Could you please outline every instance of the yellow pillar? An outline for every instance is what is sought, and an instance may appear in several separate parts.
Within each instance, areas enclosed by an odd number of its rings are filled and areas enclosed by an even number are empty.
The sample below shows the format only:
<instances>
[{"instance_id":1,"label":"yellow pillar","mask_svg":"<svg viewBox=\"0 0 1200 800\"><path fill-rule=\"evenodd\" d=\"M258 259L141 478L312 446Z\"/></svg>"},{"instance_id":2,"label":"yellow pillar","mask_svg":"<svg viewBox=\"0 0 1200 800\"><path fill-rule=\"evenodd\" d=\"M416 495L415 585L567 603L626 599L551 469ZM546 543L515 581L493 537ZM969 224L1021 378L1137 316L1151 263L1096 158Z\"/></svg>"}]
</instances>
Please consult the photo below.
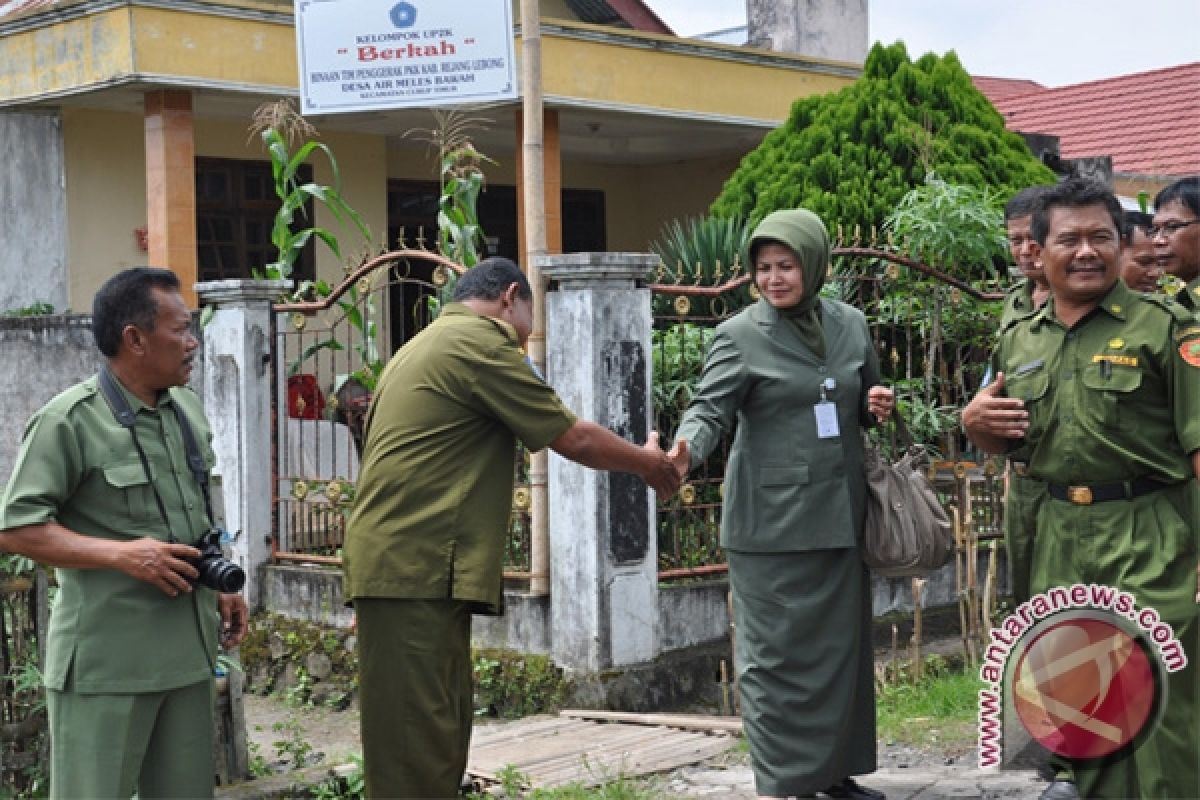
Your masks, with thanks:
<instances>
[{"instance_id":1,"label":"yellow pillar","mask_svg":"<svg viewBox=\"0 0 1200 800\"><path fill-rule=\"evenodd\" d=\"M196 228L195 175L194 159L195 153L191 91L183 90L154 90L144 94L144 134L146 155L148 258L151 265L169 268L179 276L185 301L191 308L197 306L193 287L198 278Z\"/></svg>"}]
</instances>

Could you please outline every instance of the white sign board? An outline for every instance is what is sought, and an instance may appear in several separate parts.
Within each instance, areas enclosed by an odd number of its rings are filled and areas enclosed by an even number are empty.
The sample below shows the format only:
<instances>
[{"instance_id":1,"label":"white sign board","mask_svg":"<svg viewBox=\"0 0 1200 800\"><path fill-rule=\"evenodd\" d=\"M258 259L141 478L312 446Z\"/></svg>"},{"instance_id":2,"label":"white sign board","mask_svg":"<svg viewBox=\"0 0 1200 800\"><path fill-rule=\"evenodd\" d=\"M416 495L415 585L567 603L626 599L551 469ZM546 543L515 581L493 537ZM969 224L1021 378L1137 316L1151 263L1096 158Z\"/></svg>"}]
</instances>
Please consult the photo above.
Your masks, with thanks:
<instances>
[{"instance_id":1,"label":"white sign board","mask_svg":"<svg viewBox=\"0 0 1200 800\"><path fill-rule=\"evenodd\" d=\"M517 98L511 0L295 0L295 12L301 108L304 115L489 102Z\"/></svg>"}]
</instances>

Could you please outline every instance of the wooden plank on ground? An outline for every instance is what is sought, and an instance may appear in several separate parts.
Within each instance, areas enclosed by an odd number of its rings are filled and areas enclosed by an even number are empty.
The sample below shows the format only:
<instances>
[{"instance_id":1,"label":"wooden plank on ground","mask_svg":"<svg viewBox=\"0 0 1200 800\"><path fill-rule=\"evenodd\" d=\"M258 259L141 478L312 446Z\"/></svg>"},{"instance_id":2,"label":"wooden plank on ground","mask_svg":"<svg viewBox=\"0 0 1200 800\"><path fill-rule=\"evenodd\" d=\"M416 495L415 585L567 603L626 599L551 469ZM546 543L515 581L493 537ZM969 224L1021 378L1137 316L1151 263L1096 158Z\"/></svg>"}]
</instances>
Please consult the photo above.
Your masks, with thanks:
<instances>
[{"instance_id":1,"label":"wooden plank on ground","mask_svg":"<svg viewBox=\"0 0 1200 800\"><path fill-rule=\"evenodd\" d=\"M736 738L720 730L713 732L712 717L698 731L669 726L651 726L648 719L660 716L686 721L689 715L633 715L642 718L633 724L622 721L607 722L562 716L558 718L533 718L488 729L486 725L477 730L472 743L468 773L490 781L508 766L528 776L531 786L546 788L571 784L595 786L626 777L666 771L705 760L728 750L736 742Z\"/></svg>"},{"instance_id":2,"label":"wooden plank on ground","mask_svg":"<svg viewBox=\"0 0 1200 800\"><path fill-rule=\"evenodd\" d=\"M657 726L664 726L686 730L742 734L742 721L740 717L730 716L641 713L589 710L564 710L559 712L560 716L575 719L626 723Z\"/></svg>"}]
</instances>

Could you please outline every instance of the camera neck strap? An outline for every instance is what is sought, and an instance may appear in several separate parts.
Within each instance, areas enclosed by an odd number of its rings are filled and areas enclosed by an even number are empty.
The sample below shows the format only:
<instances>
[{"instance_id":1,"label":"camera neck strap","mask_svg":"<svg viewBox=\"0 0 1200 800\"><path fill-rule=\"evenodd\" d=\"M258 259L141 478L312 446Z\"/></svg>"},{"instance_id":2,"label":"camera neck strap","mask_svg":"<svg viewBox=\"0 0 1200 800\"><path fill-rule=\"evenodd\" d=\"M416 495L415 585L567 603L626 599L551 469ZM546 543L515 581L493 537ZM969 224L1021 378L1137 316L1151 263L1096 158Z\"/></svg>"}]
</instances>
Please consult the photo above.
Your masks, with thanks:
<instances>
[{"instance_id":1,"label":"camera neck strap","mask_svg":"<svg viewBox=\"0 0 1200 800\"><path fill-rule=\"evenodd\" d=\"M163 501L154 482L147 457L136 433L136 416L109 369L105 366L98 372L98 386L118 423L129 431L168 534L170 541L175 541ZM215 524L212 513L207 465L199 450L195 437L184 413L172 402L171 407L179 425L189 469L197 483L201 488L205 503L205 508L210 525Z\"/></svg>"}]
</instances>

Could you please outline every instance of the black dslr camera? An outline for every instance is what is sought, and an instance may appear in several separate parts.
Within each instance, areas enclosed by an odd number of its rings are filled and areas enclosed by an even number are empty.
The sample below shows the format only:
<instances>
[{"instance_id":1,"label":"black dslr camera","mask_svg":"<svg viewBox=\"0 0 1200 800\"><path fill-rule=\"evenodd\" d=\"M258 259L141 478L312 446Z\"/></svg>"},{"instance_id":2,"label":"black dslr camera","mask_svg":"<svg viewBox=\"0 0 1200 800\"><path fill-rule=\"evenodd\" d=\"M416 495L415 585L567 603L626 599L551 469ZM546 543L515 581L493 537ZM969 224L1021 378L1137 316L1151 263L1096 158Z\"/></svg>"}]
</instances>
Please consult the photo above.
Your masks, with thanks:
<instances>
[{"instance_id":1,"label":"black dslr camera","mask_svg":"<svg viewBox=\"0 0 1200 800\"><path fill-rule=\"evenodd\" d=\"M200 556L191 563L199 572L195 582L222 593L230 593L240 591L245 583L245 572L236 564L226 558L221 547L222 530L211 527L203 536L192 545L200 551Z\"/></svg>"}]
</instances>

